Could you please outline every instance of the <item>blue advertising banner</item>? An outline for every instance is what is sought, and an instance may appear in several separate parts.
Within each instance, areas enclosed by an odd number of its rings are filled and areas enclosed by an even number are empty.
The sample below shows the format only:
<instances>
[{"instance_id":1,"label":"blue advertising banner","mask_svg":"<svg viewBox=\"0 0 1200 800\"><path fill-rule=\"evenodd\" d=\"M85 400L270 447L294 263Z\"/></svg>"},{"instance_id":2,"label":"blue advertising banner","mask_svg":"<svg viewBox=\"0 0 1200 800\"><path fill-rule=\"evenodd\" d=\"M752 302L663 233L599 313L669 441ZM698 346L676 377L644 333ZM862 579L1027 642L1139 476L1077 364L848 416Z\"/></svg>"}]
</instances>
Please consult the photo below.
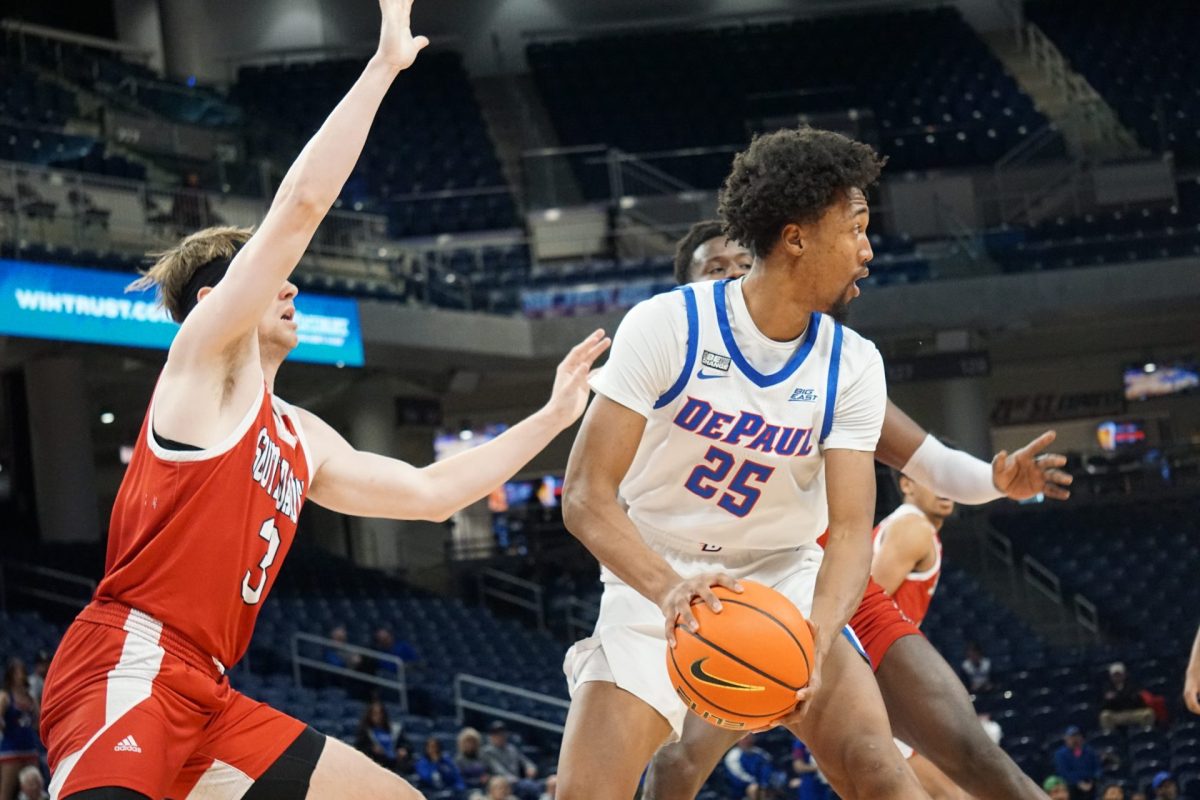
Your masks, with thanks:
<instances>
[{"instance_id":1,"label":"blue advertising banner","mask_svg":"<svg viewBox=\"0 0 1200 800\"><path fill-rule=\"evenodd\" d=\"M0 259L0 334L14 336L149 348L168 349L178 327L157 303L153 291L125 292L125 288L136 276L105 271ZM301 293L296 300L296 320L300 342L289 358L307 362L353 366L363 366L363 347L356 300Z\"/></svg>"}]
</instances>

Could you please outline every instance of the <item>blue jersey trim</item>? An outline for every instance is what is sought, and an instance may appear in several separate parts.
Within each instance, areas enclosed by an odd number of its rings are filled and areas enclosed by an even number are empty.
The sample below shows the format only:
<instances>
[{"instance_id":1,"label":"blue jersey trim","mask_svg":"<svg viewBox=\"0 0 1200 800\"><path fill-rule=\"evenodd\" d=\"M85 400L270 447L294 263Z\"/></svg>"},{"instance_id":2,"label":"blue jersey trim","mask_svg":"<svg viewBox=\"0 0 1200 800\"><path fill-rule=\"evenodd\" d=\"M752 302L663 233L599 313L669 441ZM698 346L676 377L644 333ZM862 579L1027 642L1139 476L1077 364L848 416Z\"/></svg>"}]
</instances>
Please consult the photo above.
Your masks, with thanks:
<instances>
[{"instance_id":1,"label":"blue jersey trim","mask_svg":"<svg viewBox=\"0 0 1200 800\"><path fill-rule=\"evenodd\" d=\"M873 664L869 655L866 651L858 637L851 626L848 624L843 627L842 632L844 636L872 669L876 666Z\"/></svg>"},{"instance_id":2,"label":"blue jersey trim","mask_svg":"<svg viewBox=\"0 0 1200 800\"><path fill-rule=\"evenodd\" d=\"M764 375L753 368L744 357L737 345L729 325L728 315L725 303L725 287L730 279L716 282L713 294L718 325L723 340L733 361L742 373L761 389L774 386L788 379L803 363L815 343L821 315L815 312L811 314L804 340L786 364L778 371L770 375Z\"/></svg>"},{"instance_id":3,"label":"blue jersey trim","mask_svg":"<svg viewBox=\"0 0 1200 800\"><path fill-rule=\"evenodd\" d=\"M841 351L843 339L843 326L835 321L835 325L832 345L825 400L825 409L819 441L822 445L832 429L839 375Z\"/></svg>"},{"instance_id":4,"label":"blue jersey trim","mask_svg":"<svg viewBox=\"0 0 1200 800\"><path fill-rule=\"evenodd\" d=\"M695 361L698 348L699 328L697 303L693 288L689 286L682 286L675 291L682 291L685 301L688 330L687 349L683 369L674 383L654 404L654 409L662 408L674 400L683 390L687 384Z\"/></svg>"}]
</instances>

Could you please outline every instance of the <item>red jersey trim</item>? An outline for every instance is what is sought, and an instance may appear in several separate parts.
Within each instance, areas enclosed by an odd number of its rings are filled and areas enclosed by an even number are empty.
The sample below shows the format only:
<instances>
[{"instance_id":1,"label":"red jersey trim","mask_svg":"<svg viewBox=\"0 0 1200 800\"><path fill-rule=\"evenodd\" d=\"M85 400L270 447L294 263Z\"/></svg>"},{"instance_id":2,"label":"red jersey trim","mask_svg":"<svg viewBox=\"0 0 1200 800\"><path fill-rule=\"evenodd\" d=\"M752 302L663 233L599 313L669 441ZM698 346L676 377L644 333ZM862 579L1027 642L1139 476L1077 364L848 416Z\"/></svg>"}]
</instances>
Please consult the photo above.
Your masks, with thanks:
<instances>
[{"instance_id":1,"label":"red jersey trim","mask_svg":"<svg viewBox=\"0 0 1200 800\"><path fill-rule=\"evenodd\" d=\"M157 397L157 391L152 398L149 415L150 424L146 426L146 439L148 447L152 454L161 461L174 462L196 462L208 460L226 454L241 441L255 421L261 409L266 388L265 380L263 381L250 408L232 432L216 445L208 449L180 451L163 448L154 437L154 413Z\"/></svg>"}]
</instances>

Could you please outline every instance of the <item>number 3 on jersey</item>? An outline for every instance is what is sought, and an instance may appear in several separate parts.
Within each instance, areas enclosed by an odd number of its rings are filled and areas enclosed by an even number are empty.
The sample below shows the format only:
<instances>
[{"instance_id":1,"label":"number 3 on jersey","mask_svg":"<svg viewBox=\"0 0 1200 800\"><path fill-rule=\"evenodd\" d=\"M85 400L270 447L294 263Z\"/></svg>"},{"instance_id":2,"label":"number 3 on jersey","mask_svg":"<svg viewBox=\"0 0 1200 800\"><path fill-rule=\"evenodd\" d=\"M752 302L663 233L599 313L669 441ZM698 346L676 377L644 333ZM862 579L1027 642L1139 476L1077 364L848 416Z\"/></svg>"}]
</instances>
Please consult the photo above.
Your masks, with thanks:
<instances>
[{"instance_id":1,"label":"number 3 on jersey","mask_svg":"<svg viewBox=\"0 0 1200 800\"><path fill-rule=\"evenodd\" d=\"M730 473L735 472L716 503L719 507L739 518L747 516L761 496L761 487L750 484L752 480L764 484L774 472L775 468L747 460L734 472L737 460L733 454L712 445L704 456L705 462L696 466L685 483L685 488L704 499L710 499L716 495Z\"/></svg>"},{"instance_id":2,"label":"number 3 on jersey","mask_svg":"<svg viewBox=\"0 0 1200 800\"><path fill-rule=\"evenodd\" d=\"M241 594L243 601L249 605L254 605L260 602L267 579L267 570L272 564L275 559L280 543L279 533L273 517L264 521L257 535L268 543L266 552L258 563L258 567L261 572L256 587L251 587L252 570L247 570L242 583Z\"/></svg>"}]
</instances>

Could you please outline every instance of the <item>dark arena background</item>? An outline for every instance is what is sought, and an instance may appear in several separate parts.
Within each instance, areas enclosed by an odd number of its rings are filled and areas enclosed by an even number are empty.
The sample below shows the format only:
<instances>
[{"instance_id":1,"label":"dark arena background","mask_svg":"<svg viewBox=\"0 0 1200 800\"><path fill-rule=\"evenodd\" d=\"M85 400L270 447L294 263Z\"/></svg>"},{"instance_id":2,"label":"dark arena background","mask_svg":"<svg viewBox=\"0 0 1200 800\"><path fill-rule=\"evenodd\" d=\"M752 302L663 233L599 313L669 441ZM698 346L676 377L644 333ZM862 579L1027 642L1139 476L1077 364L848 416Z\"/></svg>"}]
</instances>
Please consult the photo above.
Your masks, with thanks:
<instances>
[{"instance_id":1,"label":"dark arena background","mask_svg":"<svg viewBox=\"0 0 1200 800\"><path fill-rule=\"evenodd\" d=\"M1094 797L1200 798L1200 721L1183 706L1184 673L1200 613L1200 9L1191 0L656 0L419 0L412 29L433 42L385 97L360 161L297 270L302 344L278 382L279 395L319 414L356 446L423 465L485 441L544 403L561 354L596 326L612 332L630 306L673 287L673 246L693 222L716 215L716 190L753 134L807 123L873 144L889 161L870 197L874 259L848 322L883 353L891 398L925 427L984 460L1052 428L1075 481L1071 498L960 506L943 531L946 567L923 632L957 671L973 642L990 662L990 674L971 688L976 711L999 727L1000 745L1040 785L1056 772L1055 752L1075 725L1099 761ZM48 657L101 578L110 511L175 327L143 296L123 291L149 253L207 225L259 223L287 167L359 73L375 45L380 11L374 0L100 0L86 5L18 0L0 13L0 656L34 666ZM464 800L485 789L416 775L430 737L453 759L464 727L487 733L499 721L537 770L509 787L524 800L551 797L567 701L562 654L595 623L600 587L596 562L564 528L559 504L573 427L514 479L443 524L354 519L307 505L289 561L260 615L249 654L231 673L232 686L385 760L430 797ZM795 770L792 735L780 728L757 737L769 768L752 791L723 763L707 782L701 798L827 797L827 787ZM1104 686L1119 661L1149 713L1138 725L1101 726ZM380 757L360 724L372 695L384 701L395 752ZM877 520L899 502L894 483L880 465Z\"/></svg>"}]
</instances>

